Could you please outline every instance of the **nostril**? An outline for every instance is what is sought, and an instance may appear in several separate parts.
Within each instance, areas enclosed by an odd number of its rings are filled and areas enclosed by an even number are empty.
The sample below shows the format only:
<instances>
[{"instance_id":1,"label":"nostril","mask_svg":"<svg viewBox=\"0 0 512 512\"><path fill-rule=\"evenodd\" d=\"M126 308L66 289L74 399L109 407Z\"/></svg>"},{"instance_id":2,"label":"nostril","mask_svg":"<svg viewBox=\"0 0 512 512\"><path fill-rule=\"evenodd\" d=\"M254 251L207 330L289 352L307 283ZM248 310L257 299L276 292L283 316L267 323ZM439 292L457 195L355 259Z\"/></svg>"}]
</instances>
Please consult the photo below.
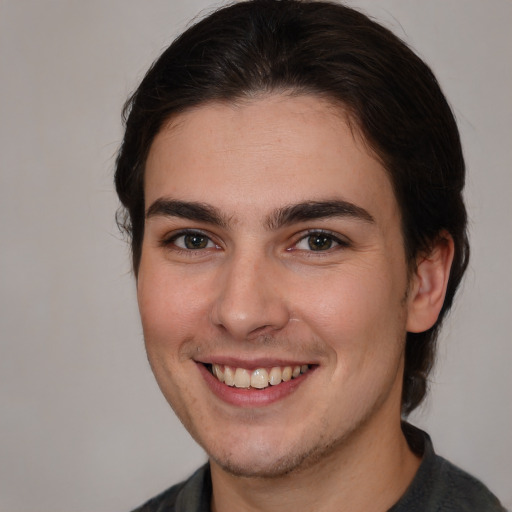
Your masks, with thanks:
<instances>
[{"instance_id":1,"label":"nostril","mask_svg":"<svg viewBox=\"0 0 512 512\"><path fill-rule=\"evenodd\" d=\"M266 326L259 327L248 334L247 341L257 341L264 344L273 344L275 340L275 336L274 334L277 329L269 325L264 325Z\"/></svg>"}]
</instances>

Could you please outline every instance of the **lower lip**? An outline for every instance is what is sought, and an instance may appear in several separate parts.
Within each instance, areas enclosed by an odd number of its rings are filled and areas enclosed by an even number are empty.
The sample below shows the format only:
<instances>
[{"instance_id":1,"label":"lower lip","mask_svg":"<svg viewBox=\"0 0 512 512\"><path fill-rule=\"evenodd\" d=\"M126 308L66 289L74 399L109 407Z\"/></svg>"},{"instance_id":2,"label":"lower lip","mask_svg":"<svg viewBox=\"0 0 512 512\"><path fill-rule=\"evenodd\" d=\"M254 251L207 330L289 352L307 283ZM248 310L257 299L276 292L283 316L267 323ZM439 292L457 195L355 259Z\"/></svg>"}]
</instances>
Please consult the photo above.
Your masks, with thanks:
<instances>
[{"instance_id":1,"label":"lower lip","mask_svg":"<svg viewBox=\"0 0 512 512\"><path fill-rule=\"evenodd\" d=\"M274 386L269 386L263 389L259 389L249 388L250 389L232 387L222 383L210 373L203 363L196 363L199 370L211 391L219 398L225 402L235 406L248 408L261 407L274 403L284 398L294 392L310 375L316 367L310 368L306 373L298 375L298 377Z\"/></svg>"}]
</instances>

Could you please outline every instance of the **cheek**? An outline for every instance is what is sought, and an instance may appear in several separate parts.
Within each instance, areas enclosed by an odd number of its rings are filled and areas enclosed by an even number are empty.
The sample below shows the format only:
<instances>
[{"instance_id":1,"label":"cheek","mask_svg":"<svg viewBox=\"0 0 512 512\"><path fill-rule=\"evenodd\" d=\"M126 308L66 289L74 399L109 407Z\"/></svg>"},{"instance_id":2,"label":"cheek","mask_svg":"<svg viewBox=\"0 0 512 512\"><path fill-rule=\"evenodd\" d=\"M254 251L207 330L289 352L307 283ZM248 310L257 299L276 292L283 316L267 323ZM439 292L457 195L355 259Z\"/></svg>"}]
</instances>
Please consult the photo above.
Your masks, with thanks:
<instances>
[{"instance_id":1,"label":"cheek","mask_svg":"<svg viewBox=\"0 0 512 512\"><path fill-rule=\"evenodd\" d=\"M313 283L306 283L295 292L297 301L301 303L301 310L321 325L337 325L339 321L347 328L359 326L364 323L371 324L370 318L379 315L385 308L394 306L390 303L394 295L387 280L379 277L375 278L375 273L366 268L357 270L347 268L338 270L328 274L319 279L315 279Z\"/></svg>"},{"instance_id":2,"label":"cheek","mask_svg":"<svg viewBox=\"0 0 512 512\"><path fill-rule=\"evenodd\" d=\"M137 285L137 297L146 343L148 345L174 344L188 337L197 326L199 322L207 318L206 309L206 296L203 283L191 279L183 278L162 266L148 264L141 268Z\"/></svg>"},{"instance_id":3,"label":"cheek","mask_svg":"<svg viewBox=\"0 0 512 512\"><path fill-rule=\"evenodd\" d=\"M314 287L310 287L310 293L297 293L297 316L305 321L312 329L315 335L330 345L343 361L348 357L354 364L358 359L361 363L368 358L375 357L376 352L388 352L391 345L396 345L405 329L404 308L402 302L405 285L395 281L388 267L388 273L367 269L354 269L336 272L324 279L318 280Z\"/></svg>"}]
</instances>

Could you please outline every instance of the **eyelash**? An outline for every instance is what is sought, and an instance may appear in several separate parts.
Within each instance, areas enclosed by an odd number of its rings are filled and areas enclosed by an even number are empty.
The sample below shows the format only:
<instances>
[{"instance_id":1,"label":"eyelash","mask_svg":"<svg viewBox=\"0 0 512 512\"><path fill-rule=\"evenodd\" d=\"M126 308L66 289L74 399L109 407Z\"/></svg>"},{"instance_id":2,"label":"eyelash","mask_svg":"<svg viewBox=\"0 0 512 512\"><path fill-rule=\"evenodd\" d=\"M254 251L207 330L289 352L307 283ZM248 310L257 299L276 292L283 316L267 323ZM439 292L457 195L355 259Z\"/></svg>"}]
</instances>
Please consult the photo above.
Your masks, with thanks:
<instances>
[{"instance_id":1,"label":"eyelash","mask_svg":"<svg viewBox=\"0 0 512 512\"><path fill-rule=\"evenodd\" d=\"M306 253L317 253L319 254L331 252L337 248L346 248L351 245L348 241L329 231L318 229L312 229L305 233L301 233L291 247L286 250L291 251L302 251ZM196 252L198 253L205 249L220 248L219 244L215 243L211 236L199 230L187 229L174 234L162 240L160 246L167 248L172 246L172 250L189 254ZM298 245L303 242L314 236L325 238L327 243L332 245L325 249L313 250L309 244L309 249L299 248ZM194 248L181 247L175 243L179 239L188 236L194 236L202 239L206 239L207 246ZM214 247L208 247L212 243Z\"/></svg>"},{"instance_id":2,"label":"eyelash","mask_svg":"<svg viewBox=\"0 0 512 512\"><path fill-rule=\"evenodd\" d=\"M306 252L315 253L327 253L338 248L346 248L350 246L350 243L345 239L340 238L339 235L326 230L318 229L312 229L301 235L289 250L290 251L298 250ZM301 249L297 247L300 242L307 241L308 238L315 237L323 237L335 245L334 247L330 247L324 250L320 250L316 251L312 249Z\"/></svg>"},{"instance_id":3,"label":"eyelash","mask_svg":"<svg viewBox=\"0 0 512 512\"><path fill-rule=\"evenodd\" d=\"M163 239L160 244L163 248L168 248L172 246L173 250L182 252L187 253L199 252L203 249L210 249L213 247L208 247L193 249L178 246L176 243L177 240L183 237L190 236L194 236L200 238L207 239L207 244L213 244L215 248L219 248L219 245L214 242L211 236L199 230L188 229L181 231Z\"/></svg>"}]
</instances>

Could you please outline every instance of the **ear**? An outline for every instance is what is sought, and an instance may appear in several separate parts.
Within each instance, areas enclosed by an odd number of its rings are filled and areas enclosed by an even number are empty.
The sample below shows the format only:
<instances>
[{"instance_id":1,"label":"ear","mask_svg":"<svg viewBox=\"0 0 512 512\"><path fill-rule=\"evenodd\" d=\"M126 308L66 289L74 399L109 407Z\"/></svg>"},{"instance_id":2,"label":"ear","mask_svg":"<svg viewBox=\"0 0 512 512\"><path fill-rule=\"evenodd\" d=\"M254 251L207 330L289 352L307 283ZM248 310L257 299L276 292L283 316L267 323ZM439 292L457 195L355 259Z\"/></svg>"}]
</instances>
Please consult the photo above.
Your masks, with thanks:
<instances>
[{"instance_id":1,"label":"ear","mask_svg":"<svg viewBox=\"0 0 512 512\"><path fill-rule=\"evenodd\" d=\"M416 262L416 269L411 279L408 300L407 331L419 333L430 329L436 322L443 305L454 254L454 244L451 235L443 231L439 236L429 253L419 255Z\"/></svg>"}]
</instances>

